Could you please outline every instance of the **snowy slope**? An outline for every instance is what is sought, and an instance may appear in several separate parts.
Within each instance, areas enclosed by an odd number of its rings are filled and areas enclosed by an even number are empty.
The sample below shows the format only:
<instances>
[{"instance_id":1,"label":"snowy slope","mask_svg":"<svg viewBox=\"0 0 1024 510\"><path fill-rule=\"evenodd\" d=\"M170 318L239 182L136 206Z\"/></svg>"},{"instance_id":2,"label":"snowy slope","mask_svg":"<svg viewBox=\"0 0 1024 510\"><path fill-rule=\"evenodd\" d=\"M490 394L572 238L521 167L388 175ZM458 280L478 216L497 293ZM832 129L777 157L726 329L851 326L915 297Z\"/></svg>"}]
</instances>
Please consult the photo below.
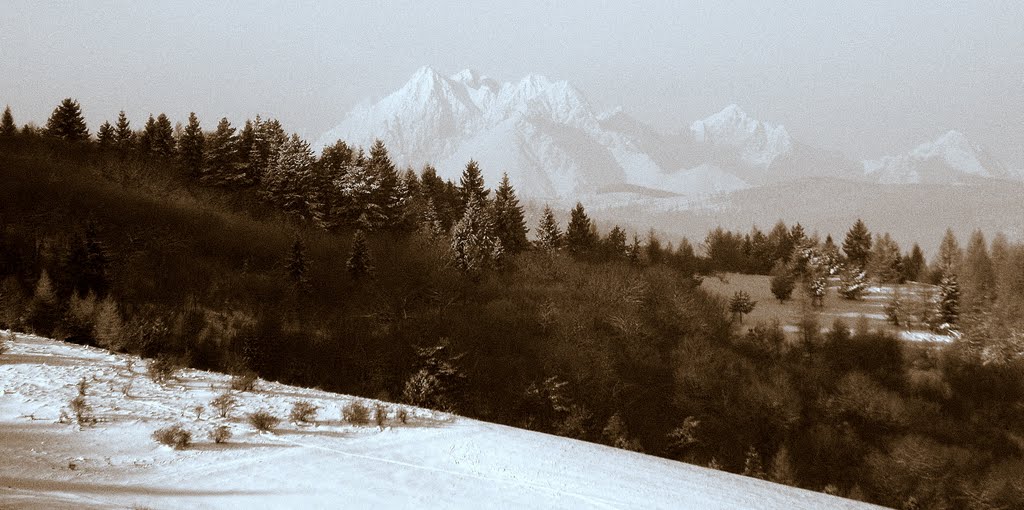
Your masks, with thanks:
<instances>
[{"instance_id":1,"label":"snowy slope","mask_svg":"<svg viewBox=\"0 0 1024 510\"><path fill-rule=\"evenodd\" d=\"M737 150L743 161L753 166L767 167L778 157L790 152L792 148L792 141L784 126L763 122L750 117L736 104L731 104L719 112L704 119L693 122L690 128L694 138L699 143L719 147L727 147Z\"/></svg>"},{"instance_id":2,"label":"snowy slope","mask_svg":"<svg viewBox=\"0 0 1024 510\"><path fill-rule=\"evenodd\" d=\"M222 375L186 369L176 381L161 387L144 376L141 362L131 369L125 364L130 357L20 334L8 353L0 356L0 507L33 508L344 508L852 508L869 507L856 502L607 447L412 408L408 424L390 423L382 431L375 426L353 426L339 422L339 408L355 398L261 381L257 393L238 393L242 405L227 419L216 418L209 409L197 417L193 409L222 392L229 381ZM284 423L272 434L257 434L239 416L264 407L283 417L297 399L308 399L320 407L318 424L310 427ZM62 408L76 393L75 383L84 376L89 383L87 398L100 422L87 428L57 422ZM149 436L153 430L178 422L194 432L194 446L178 452L155 444ZM225 423L235 434L227 444L214 444L206 439L206 431ZM130 378L134 382L127 398L120 392Z\"/></svg>"},{"instance_id":3,"label":"snowy slope","mask_svg":"<svg viewBox=\"0 0 1024 510\"><path fill-rule=\"evenodd\" d=\"M1017 174L1009 170L989 155L980 147L970 142L964 134L958 131L951 130L932 141L921 144L907 153L863 162L864 174L882 183L913 184L925 183L942 184L958 184L982 178L1019 179Z\"/></svg>"}]
</instances>

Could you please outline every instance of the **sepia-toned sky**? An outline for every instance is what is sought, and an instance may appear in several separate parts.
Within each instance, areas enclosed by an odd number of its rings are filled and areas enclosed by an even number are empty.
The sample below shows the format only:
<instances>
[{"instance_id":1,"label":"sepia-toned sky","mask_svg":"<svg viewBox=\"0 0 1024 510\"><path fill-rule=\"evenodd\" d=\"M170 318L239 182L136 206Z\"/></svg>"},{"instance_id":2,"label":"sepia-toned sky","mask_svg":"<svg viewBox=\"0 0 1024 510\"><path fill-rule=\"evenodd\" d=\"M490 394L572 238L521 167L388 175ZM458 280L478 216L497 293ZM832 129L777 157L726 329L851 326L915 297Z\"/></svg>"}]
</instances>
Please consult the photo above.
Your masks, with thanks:
<instances>
[{"instance_id":1,"label":"sepia-toned sky","mask_svg":"<svg viewBox=\"0 0 1024 510\"><path fill-rule=\"evenodd\" d=\"M428 64L447 74L469 66L500 80L513 80L532 71L572 82L599 108L620 107L662 130L678 130L733 101L755 117L782 123L799 140L860 159L901 152L950 129L959 129L1012 167L1024 167L1024 1L994 1L688 1L643 2L643 6L596 1L468 3L407 1L283 2L253 6L246 2L54 2L10 0L0 3L0 103L10 103L17 121L42 123L62 97L79 98L92 128L124 108L137 126L150 113L166 112L178 121L194 110L209 128L223 115L237 123L257 113L280 118L287 128L313 139L337 123L355 103L378 98L402 85L418 67Z\"/></svg>"}]
</instances>

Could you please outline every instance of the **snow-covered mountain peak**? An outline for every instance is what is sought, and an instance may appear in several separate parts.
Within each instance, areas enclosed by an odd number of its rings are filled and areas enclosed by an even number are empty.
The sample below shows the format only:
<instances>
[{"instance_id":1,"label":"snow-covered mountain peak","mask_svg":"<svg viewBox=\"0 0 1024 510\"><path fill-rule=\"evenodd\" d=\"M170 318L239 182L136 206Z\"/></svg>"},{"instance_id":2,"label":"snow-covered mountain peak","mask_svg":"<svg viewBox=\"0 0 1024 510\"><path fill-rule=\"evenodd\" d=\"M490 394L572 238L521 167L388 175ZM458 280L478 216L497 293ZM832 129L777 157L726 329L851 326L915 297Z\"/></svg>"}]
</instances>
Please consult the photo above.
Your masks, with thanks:
<instances>
[{"instance_id":1,"label":"snow-covered mountain peak","mask_svg":"<svg viewBox=\"0 0 1024 510\"><path fill-rule=\"evenodd\" d=\"M741 150L741 156L744 161L754 165L767 166L778 157L792 151L792 141L784 126L760 121L749 116L736 104L730 104L717 113L691 124L691 134L697 143L721 147L729 147Z\"/></svg>"},{"instance_id":2,"label":"snow-covered mountain peak","mask_svg":"<svg viewBox=\"0 0 1024 510\"><path fill-rule=\"evenodd\" d=\"M916 183L927 182L958 183L968 178L992 178L1013 179L1019 177L1006 169L979 146L974 144L960 131L950 130L931 141L923 143L906 153L863 162L865 174L885 183Z\"/></svg>"},{"instance_id":3,"label":"snow-covered mountain peak","mask_svg":"<svg viewBox=\"0 0 1024 510\"><path fill-rule=\"evenodd\" d=\"M484 87L494 90L498 89L500 85L497 81L487 76L480 73L476 70L472 68L467 68L452 75L449 79L455 82L461 83L472 89L477 89Z\"/></svg>"}]
</instances>

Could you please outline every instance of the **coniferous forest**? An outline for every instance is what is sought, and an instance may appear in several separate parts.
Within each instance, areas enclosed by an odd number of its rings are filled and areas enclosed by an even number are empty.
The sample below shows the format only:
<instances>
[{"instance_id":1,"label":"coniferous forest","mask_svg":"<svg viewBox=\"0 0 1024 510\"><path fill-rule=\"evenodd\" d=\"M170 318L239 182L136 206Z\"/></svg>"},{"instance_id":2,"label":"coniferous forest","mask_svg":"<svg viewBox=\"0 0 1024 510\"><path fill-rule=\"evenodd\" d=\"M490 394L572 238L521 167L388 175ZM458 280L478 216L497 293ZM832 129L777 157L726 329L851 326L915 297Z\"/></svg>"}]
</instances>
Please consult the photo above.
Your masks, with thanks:
<instances>
[{"instance_id":1,"label":"coniferous forest","mask_svg":"<svg viewBox=\"0 0 1024 510\"><path fill-rule=\"evenodd\" d=\"M179 123L161 114L133 127L123 112L91 131L77 102L69 98L56 107L44 127L18 126L10 108L3 113L0 136L0 327L166 360L173 363L457 412L465 416L591 441L898 508L1021 508L1024 498L1024 245L976 232L964 245L949 231L931 262L917 245L905 251L894 238L850 217L851 228L833 240L780 222L769 231L714 230L698 245L616 227L601 233L581 203L569 212L566 225L547 207L536 225L529 225L513 182L485 183L477 162L468 161L458 182L442 179L434 168L397 169L383 143L358 148L341 140L318 153L274 119L206 123L193 114ZM912 343L857 321L821 323L816 312L829 299L857 299L868 285L911 281L933 284L937 295L915 320L954 339L947 343ZM745 294L726 299L702 289L702 278L724 272L771 275L771 292L781 301L807 296L805 316L795 334L774 323L743 321L755 304Z\"/></svg>"}]
</instances>

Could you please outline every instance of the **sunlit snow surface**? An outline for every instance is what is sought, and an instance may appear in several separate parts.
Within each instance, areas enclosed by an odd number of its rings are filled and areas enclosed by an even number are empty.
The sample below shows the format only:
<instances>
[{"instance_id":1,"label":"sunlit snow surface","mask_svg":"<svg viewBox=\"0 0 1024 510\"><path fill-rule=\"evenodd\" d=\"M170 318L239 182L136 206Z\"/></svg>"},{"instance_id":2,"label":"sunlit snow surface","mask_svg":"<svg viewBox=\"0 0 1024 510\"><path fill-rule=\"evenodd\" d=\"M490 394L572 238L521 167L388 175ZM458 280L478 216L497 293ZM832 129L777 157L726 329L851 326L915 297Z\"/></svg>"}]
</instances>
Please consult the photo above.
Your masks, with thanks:
<instances>
[{"instance_id":1,"label":"sunlit snow surface","mask_svg":"<svg viewBox=\"0 0 1024 510\"><path fill-rule=\"evenodd\" d=\"M226 376L193 370L181 371L178 380L161 387L145 377L142 362L129 372L125 356L21 334L0 361L0 508L418 508L860 508L865 504L607 447L411 408L408 424L389 423L382 431L375 426L353 426L339 421L340 408L354 397L260 381L259 392L238 394L242 405L226 420L215 417L208 403L228 385ZM262 407L283 418L298 399L308 399L320 407L315 427L283 423L274 434L257 434L241 416ZM57 422L62 408L77 394L76 383L84 376L89 383L87 398L100 422L88 428ZM149 438L153 430L179 422L194 433L195 446L182 452L159 446ZM205 435L220 423L229 426L235 435L227 444L213 444ZM127 398L121 392L129 378L135 380ZM208 408L196 418L196 405Z\"/></svg>"}]
</instances>

